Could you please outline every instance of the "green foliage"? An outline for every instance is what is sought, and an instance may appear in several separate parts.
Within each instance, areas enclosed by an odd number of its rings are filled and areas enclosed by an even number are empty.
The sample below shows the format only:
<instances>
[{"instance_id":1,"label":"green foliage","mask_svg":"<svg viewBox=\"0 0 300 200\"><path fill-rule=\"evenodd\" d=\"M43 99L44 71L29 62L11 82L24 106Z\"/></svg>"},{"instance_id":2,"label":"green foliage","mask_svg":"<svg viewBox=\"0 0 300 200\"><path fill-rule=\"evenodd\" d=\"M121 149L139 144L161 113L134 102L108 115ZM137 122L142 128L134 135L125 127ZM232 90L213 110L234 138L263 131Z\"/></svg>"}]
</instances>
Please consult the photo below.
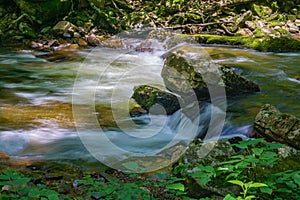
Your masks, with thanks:
<instances>
[{"instance_id":1,"label":"green foliage","mask_svg":"<svg viewBox=\"0 0 300 200\"><path fill-rule=\"evenodd\" d=\"M279 159L279 155L273 151L285 145L274 143L270 143L266 142L262 139L258 139L256 140L252 140L242 141L237 144L233 144L233 146L244 149L244 153L239 155L234 155L227 161L222 162L215 166L214 167L210 166L199 165L196 170L189 171L188 166L181 164L174 168L174 173L184 175L187 179L192 178L197 180L197 181L202 187L219 185L219 187L226 187L226 182L224 186L221 182L225 179L229 183L235 184L240 186L242 190L242 196L235 198L233 194L228 194L223 198L228 200L233 199L252 199L258 196L259 192L268 199L272 199L276 196L284 194L288 194L293 197L292 199L297 199L300 195L299 191L300 171L295 171L289 170L276 173L262 173L261 170L266 169L272 169L277 163ZM259 190L249 190L251 188L259 188Z\"/></svg>"},{"instance_id":2,"label":"green foliage","mask_svg":"<svg viewBox=\"0 0 300 200\"><path fill-rule=\"evenodd\" d=\"M1 195L1 199L32 199L57 200L59 199L59 195L56 191L48 189L43 185L31 186L29 184L31 178L25 177L21 174L13 170L5 170L7 171L3 171L0 175L0 187L2 187L3 194Z\"/></svg>"},{"instance_id":3,"label":"green foliage","mask_svg":"<svg viewBox=\"0 0 300 200\"><path fill-rule=\"evenodd\" d=\"M184 200L193 199L188 196L190 187L185 182L191 178L204 188L214 187L230 187L232 184L240 186L241 190L240 195L234 194L229 194L225 195L224 200L248 200L260 197L264 199L285 199L286 195L291 199L299 199L300 193L300 171L288 170L270 173L265 173L261 170L271 169L277 165L279 157L275 150L283 146L282 144L268 143L261 139L238 142L238 144L233 144L233 146L245 149L243 154L231 156L229 160L220 163L214 166L206 166L201 164L192 170L185 164L178 164L174 169L173 174L165 173L159 173L155 175L156 179L150 178L141 179L137 174L131 174L127 173L129 180L122 180L110 177L100 180L88 175L78 181L77 189L83 191L78 199L90 199L95 197L103 199L147 199L151 200L157 198L153 194L154 190L162 191L165 197L174 199L178 197ZM1 199L47 199L51 200L62 199L70 199L70 197L62 195L55 191L46 187L46 185L40 184L36 185L31 182L31 179L13 170L5 170L0 175ZM136 162L128 162L123 164L125 168L131 171L139 171L141 168ZM205 198L200 198L206 200L210 197Z\"/></svg>"},{"instance_id":4,"label":"green foliage","mask_svg":"<svg viewBox=\"0 0 300 200\"><path fill-rule=\"evenodd\" d=\"M250 200L257 197L253 196L255 195L252 195L248 196L248 193L249 189L254 188L267 187L267 185L263 183L258 183L250 181L251 182L245 183L244 182L237 180L229 180L228 182L233 184L238 185L242 188L243 191L240 193L244 196L240 197L242 196L237 197L237 200Z\"/></svg>"},{"instance_id":5,"label":"green foliage","mask_svg":"<svg viewBox=\"0 0 300 200\"><path fill-rule=\"evenodd\" d=\"M148 191L143 188L142 189L143 183L141 182L127 183L123 183L122 181L118 179L110 180L108 182L96 181L89 175L85 177L84 178L84 179L79 181L78 183L82 185L87 186L88 190L88 196L96 195L104 199L139 199L137 198L146 199L153 199L149 193Z\"/></svg>"}]
</instances>

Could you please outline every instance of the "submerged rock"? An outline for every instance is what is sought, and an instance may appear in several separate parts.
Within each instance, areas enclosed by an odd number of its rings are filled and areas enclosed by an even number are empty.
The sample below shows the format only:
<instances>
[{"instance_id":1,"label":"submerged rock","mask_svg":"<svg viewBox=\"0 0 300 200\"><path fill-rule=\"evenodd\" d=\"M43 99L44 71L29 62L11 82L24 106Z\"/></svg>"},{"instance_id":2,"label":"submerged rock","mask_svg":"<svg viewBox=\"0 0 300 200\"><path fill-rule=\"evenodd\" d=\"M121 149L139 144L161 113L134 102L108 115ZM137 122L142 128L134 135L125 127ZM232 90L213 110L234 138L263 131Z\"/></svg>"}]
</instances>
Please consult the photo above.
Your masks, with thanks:
<instances>
[{"instance_id":1,"label":"submerged rock","mask_svg":"<svg viewBox=\"0 0 300 200\"><path fill-rule=\"evenodd\" d=\"M299 150L300 150L300 120L294 116L289 114L282 113L277 109L273 105L267 104L262 107L260 111L257 115L255 119L254 127L256 131L264 137L271 140L277 141L281 143L286 144Z\"/></svg>"},{"instance_id":2,"label":"submerged rock","mask_svg":"<svg viewBox=\"0 0 300 200\"><path fill-rule=\"evenodd\" d=\"M228 68L212 62L204 50L198 47L182 46L167 54L165 62L161 74L168 89L173 92L184 97L196 95L198 100L205 99L209 99L211 95L218 96L225 95L224 90L225 89L227 95L238 95L247 93L251 93L259 91L258 85L246 79Z\"/></svg>"},{"instance_id":3,"label":"submerged rock","mask_svg":"<svg viewBox=\"0 0 300 200\"><path fill-rule=\"evenodd\" d=\"M180 109L180 104L178 98L180 98L171 93L158 89L158 88L146 85L142 85L134 88L134 93L132 97L137 103L141 105L141 107L147 111L152 113L153 114L165 114L169 115L172 114L179 109Z\"/></svg>"}]
</instances>

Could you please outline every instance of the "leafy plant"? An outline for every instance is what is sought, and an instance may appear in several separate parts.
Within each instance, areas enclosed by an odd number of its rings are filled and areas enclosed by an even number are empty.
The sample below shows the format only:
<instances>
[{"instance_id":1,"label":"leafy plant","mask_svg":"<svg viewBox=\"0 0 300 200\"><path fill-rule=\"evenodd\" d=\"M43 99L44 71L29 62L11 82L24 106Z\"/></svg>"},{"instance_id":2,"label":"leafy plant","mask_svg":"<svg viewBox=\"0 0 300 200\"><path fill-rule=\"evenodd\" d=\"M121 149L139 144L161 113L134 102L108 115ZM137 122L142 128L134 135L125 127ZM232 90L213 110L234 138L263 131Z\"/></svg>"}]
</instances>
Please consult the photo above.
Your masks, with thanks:
<instances>
[{"instance_id":1,"label":"leafy plant","mask_svg":"<svg viewBox=\"0 0 300 200\"><path fill-rule=\"evenodd\" d=\"M30 183L31 178L25 177L20 173L13 170L4 170L0 175L0 186L2 186L2 192L4 192L3 196L2 194L3 199L42 199L57 200L59 199L59 195L56 191L48 189L43 185L34 186L34 187L28 185L29 181Z\"/></svg>"},{"instance_id":2,"label":"leafy plant","mask_svg":"<svg viewBox=\"0 0 300 200\"><path fill-rule=\"evenodd\" d=\"M253 196L255 195L252 195L248 196L248 193L249 189L253 188L266 187L267 187L267 185L263 183L253 182L251 181L247 183L243 183L242 181L236 180L230 180L227 182L238 185L242 188L243 191L240 193L244 196L240 197L242 196L237 197L237 200L250 200L257 197Z\"/></svg>"}]
</instances>

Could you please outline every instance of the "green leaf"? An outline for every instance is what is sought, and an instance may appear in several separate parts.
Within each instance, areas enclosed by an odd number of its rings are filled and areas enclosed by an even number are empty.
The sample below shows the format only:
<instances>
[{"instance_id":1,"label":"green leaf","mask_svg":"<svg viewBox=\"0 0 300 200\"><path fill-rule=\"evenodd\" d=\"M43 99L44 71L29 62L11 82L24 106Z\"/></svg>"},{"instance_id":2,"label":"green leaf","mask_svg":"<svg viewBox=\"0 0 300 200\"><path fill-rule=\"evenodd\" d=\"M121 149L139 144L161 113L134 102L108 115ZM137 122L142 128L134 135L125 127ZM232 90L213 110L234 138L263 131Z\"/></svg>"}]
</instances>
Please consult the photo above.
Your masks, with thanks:
<instances>
[{"instance_id":1,"label":"green leaf","mask_svg":"<svg viewBox=\"0 0 300 200\"><path fill-rule=\"evenodd\" d=\"M254 195L250 195L252 196L248 196L243 200L250 200L256 198Z\"/></svg>"},{"instance_id":2,"label":"green leaf","mask_svg":"<svg viewBox=\"0 0 300 200\"><path fill-rule=\"evenodd\" d=\"M254 154L257 155L261 155L261 154L264 150L261 148L253 148L251 149Z\"/></svg>"},{"instance_id":3,"label":"green leaf","mask_svg":"<svg viewBox=\"0 0 300 200\"><path fill-rule=\"evenodd\" d=\"M257 144L264 140L263 138L258 138L260 139L250 140L241 141L237 144L233 144L233 146L235 146L239 148L247 148L248 146Z\"/></svg>"},{"instance_id":4,"label":"green leaf","mask_svg":"<svg viewBox=\"0 0 300 200\"><path fill-rule=\"evenodd\" d=\"M168 185L165 187L168 189L175 190L184 191L185 190L185 186L183 184L179 183L176 183Z\"/></svg>"},{"instance_id":5,"label":"green leaf","mask_svg":"<svg viewBox=\"0 0 300 200\"><path fill-rule=\"evenodd\" d=\"M198 165L198 168L202 171L210 172L214 172L214 168L212 166L208 166Z\"/></svg>"},{"instance_id":6,"label":"green leaf","mask_svg":"<svg viewBox=\"0 0 300 200\"><path fill-rule=\"evenodd\" d=\"M58 194L50 194L49 196L48 194L48 199L51 200L59 200Z\"/></svg>"},{"instance_id":7,"label":"green leaf","mask_svg":"<svg viewBox=\"0 0 300 200\"><path fill-rule=\"evenodd\" d=\"M261 187L260 190L262 193L266 193L270 195L272 194L273 190L271 188L265 187Z\"/></svg>"},{"instance_id":8,"label":"green leaf","mask_svg":"<svg viewBox=\"0 0 300 200\"><path fill-rule=\"evenodd\" d=\"M278 188L278 190L276 190L277 192L288 193L292 193L292 191L286 188Z\"/></svg>"},{"instance_id":9,"label":"green leaf","mask_svg":"<svg viewBox=\"0 0 300 200\"><path fill-rule=\"evenodd\" d=\"M224 198L223 200L235 200L237 199L233 196L229 194L227 194Z\"/></svg>"},{"instance_id":10,"label":"green leaf","mask_svg":"<svg viewBox=\"0 0 300 200\"><path fill-rule=\"evenodd\" d=\"M236 180L230 180L227 182L238 185L242 187L244 186L244 183L242 181Z\"/></svg>"},{"instance_id":11,"label":"green leaf","mask_svg":"<svg viewBox=\"0 0 300 200\"><path fill-rule=\"evenodd\" d=\"M221 162L221 164L229 164L241 162L240 158L239 160L234 159L236 160L232 160Z\"/></svg>"},{"instance_id":12,"label":"green leaf","mask_svg":"<svg viewBox=\"0 0 300 200\"><path fill-rule=\"evenodd\" d=\"M293 178L294 182L298 185L299 188L300 186L300 174L298 173L296 174L294 174L292 178Z\"/></svg>"},{"instance_id":13,"label":"green leaf","mask_svg":"<svg viewBox=\"0 0 300 200\"><path fill-rule=\"evenodd\" d=\"M13 181L15 183L13 184L20 185L27 183L32 179L29 178L19 178Z\"/></svg>"},{"instance_id":14,"label":"green leaf","mask_svg":"<svg viewBox=\"0 0 300 200\"><path fill-rule=\"evenodd\" d=\"M254 183L249 184L249 188L255 188L262 187L266 187L269 186L263 183L260 183L256 182Z\"/></svg>"},{"instance_id":15,"label":"green leaf","mask_svg":"<svg viewBox=\"0 0 300 200\"><path fill-rule=\"evenodd\" d=\"M291 188L293 189L297 188L297 187L296 183L295 185L293 181L286 181L285 184Z\"/></svg>"}]
</instances>

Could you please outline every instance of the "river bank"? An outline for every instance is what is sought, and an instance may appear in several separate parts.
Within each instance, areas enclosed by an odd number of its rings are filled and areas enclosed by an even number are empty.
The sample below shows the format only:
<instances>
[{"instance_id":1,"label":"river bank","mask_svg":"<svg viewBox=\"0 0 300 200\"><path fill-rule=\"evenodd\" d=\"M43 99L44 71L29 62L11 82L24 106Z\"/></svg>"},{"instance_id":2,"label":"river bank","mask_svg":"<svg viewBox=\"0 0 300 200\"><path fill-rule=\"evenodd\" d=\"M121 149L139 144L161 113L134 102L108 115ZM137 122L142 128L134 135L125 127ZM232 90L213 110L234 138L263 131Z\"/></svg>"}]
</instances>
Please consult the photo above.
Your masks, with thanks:
<instances>
[{"instance_id":1,"label":"river bank","mask_svg":"<svg viewBox=\"0 0 300 200\"><path fill-rule=\"evenodd\" d=\"M188 34L202 34L197 36L198 42L208 44L225 44L242 46L263 51L298 51L300 46L299 37L300 16L297 2L291 1L280 1L268 2L257 0L243 0L223 2L215 1L210 1L193 4L183 1L157 1L153 2L125 1L105 1L95 0L65 1L53 0L49 2L41 2L21 0L14 0L4 5L2 0L0 16L1 46L23 45L46 51L58 50L64 48L72 49L98 46L121 47L120 42L116 40L107 42L108 38L115 34L128 30L144 27L161 28L172 32Z\"/></svg>"}]
</instances>

